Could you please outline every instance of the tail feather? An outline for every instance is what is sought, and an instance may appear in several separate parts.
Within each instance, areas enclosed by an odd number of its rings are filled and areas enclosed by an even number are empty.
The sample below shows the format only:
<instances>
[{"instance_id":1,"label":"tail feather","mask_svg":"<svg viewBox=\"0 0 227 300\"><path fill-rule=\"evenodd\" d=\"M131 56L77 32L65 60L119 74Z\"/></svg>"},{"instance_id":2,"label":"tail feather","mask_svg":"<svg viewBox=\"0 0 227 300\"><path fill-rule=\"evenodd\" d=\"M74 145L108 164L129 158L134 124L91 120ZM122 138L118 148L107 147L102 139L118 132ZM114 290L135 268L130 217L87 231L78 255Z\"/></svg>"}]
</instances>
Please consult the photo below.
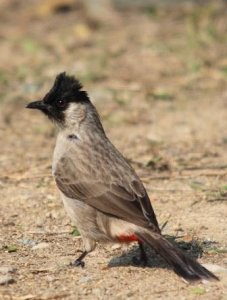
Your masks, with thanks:
<instances>
[{"instance_id":1,"label":"tail feather","mask_svg":"<svg viewBox=\"0 0 227 300\"><path fill-rule=\"evenodd\" d=\"M136 234L141 241L147 244L153 248L157 253L161 255L164 260L172 267L176 274L182 277L187 281L208 280L219 280L219 278L205 268L195 260L187 255L185 253L159 234L154 233L142 232Z\"/></svg>"}]
</instances>

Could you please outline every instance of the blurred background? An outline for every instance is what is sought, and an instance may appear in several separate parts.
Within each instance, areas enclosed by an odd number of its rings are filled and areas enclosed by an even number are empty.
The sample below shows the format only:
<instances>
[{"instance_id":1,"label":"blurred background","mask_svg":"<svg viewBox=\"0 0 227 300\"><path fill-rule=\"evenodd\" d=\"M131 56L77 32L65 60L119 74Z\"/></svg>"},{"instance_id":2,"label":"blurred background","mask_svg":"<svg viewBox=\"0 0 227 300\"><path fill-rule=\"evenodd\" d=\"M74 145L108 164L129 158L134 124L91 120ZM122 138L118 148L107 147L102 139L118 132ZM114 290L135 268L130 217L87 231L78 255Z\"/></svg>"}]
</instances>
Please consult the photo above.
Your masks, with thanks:
<instances>
[{"instance_id":1,"label":"blurred background","mask_svg":"<svg viewBox=\"0 0 227 300\"><path fill-rule=\"evenodd\" d=\"M37 282L42 291L62 291L58 280L63 281L66 289L79 297L86 291L92 295L97 281L90 281L90 291L87 285L75 288L66 278L79 275L68 268L59 269L56 265L56 259L68 261L74 257L79 240L72 240L72 226L62 207L51 176L51 160L55 139L55 130L52 124L38 112L23 109L28 102L42 98L52 85L56 75L64 70L80 79L99 111L108 135L131 163L145 183L161 224L166 224L165 231L174 235L180 234L186 242L198 241L207 259L227 265L226 249L227 151L227 6L226 1L151 0L0 0L0 135L1 139L0 174L0 195L1 199L0 220L0 252L3 260L21 269L15 276L16 285L12 285L12 295L25 295L32 291L38 295ZM160 283L151 273L146 286L146 277L140 269L138 273L138 283L149 297L152 275L158 289ZM31 256L29 250L43 242L56 254L51 261L51 254L33 251ZM37 269L40 264L46 265L48 270L54 268L53 273L42 276L31 275L31 269ZM211 290L209 295L204 296L214 299L223 293L222 289ZM101 248L102 255L96 257L96 261L109 260L111 256ZM129 276L122 270L122 285L127 284ZM111 272L106 275L105 282L114 280ZM182 287L182 296L188 291L186 287ZM90 266L97 269L91 257ZM162 270L164 278L170 274ZM53 276L53 281L49 280L44 276ZM114 249L115 255L122 250ZM24 285L20 287L21 280L25 280ZM48 232L57 232L50 236ZM67 251L62 245L67 245ZM169 281L174 283L174 277ZM137 291L135 297L141 294Z\"/></svg>"},{"instance_id":2,"label":"blurred background","mask_svg":"<svg viewBox=\"0 0 227 300\"><path fill-rule=\"evenodd\" d=\"M121 135L122 131L116 129L128 124L127 129L132 135L133 147L126 145L126 151L133 151L129 154L135 156L136 138L144 137L154 143L164 142L168 139L175 144L175 150L184 144L176 144L179 139L190 146L192 140L202 144L207 143L207 150L214 149L218 143L225 143L226 137L225 111L223 107L226 96L227 63L226 52L227 37L226 6L225 1L130 0L34 0L28 1L2 0L0 10L1 25L0 30L0 103L5 106L2 110L3 120L9 127L17 126L27 127L28 121L23 122L26 117L32 118L37 116L36 130L43 131L52 127L46 122L39 123L41 116L21 111L21 104L43 96L49 89L56 75L63 71L76 75L81 81L98 107L108 129L114 127ZM182 151L177 151L178 159Z\"/></svg>"}]
</instances>

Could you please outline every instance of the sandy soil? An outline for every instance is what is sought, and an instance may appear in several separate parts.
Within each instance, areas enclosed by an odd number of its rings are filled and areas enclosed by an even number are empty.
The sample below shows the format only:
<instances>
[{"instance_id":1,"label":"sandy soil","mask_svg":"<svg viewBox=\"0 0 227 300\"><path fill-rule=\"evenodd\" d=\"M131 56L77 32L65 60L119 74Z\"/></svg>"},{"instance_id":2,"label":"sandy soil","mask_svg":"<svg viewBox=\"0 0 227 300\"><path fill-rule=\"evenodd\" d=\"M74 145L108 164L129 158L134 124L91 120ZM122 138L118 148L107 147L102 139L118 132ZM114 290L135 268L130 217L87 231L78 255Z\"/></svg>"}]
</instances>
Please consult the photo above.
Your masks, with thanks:
<instances>
[{"instance_id":1,"label":"sandy soil","mask_svg":"<svg viewBox=\"0 0 227 300\"><path fill-rule=\"evenodd\" d=\"M194 255L200 256L199 261L218 265L227 268L227 231L226 227L227 207L227 94L226 86L227 72L226 48L227 10L219 2L202 7L187 7L164 9L155 9L138 12L130 11L119 12L109 24L97 24L87 17L83 7L69 3L69 9L62 12L55 1L2 1L0 9L1 28L0 33L0 133L1 137L0 176L0 280L7 275L10 283L0 285L0 299L212 299L227 300L227 272L218 273L222 281L217 283L188 285L175 275L159 257L149 250L150 257L149 268L140 268L133 265L132 257L139 252L136 245L98 245L97 249L87 257L85 269L70 267L70 263L78 256L81 245L80 237L72 235L73 227L64 210L51 175L51 160L55 139L55 131L52 124L38 112L27 111L24 107L30 100L41 98L51 85L56 74L64 70L79 77L87 89L98 109L109 137L131 162L146 186L160 223L166 224L163 233L178 237L179 246ZM6 265L16 270L7 270L3 272Z\"/></svg>"}]
</instances>

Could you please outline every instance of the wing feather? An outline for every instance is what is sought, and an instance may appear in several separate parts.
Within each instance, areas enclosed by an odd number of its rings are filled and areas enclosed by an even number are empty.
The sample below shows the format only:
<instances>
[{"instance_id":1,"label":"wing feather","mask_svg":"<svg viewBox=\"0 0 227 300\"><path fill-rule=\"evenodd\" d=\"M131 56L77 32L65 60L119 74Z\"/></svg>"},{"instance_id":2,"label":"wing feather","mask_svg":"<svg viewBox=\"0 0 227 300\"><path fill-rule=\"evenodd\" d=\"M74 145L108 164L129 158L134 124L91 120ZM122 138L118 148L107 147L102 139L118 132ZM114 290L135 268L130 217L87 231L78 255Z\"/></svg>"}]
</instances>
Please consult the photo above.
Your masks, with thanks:
<instances>
[{"instance_id":1,"label":"wing feather","mask_svg":"<svg viewBox=\"0 0 227 300\"><path fill-rule=\"evenodd\" d=\"M118 164L114 164L114 177L111 181L111 172L110 165L106 166L107 168L98 169L93 172L82 166L80 168L76 166L73 157L74 155L68 152L66 156L58 161L54 174L56 183L60 191L67 197L83 201L95 208L103 212L144 227L154 227L153 230L159 230L158 224L149 198L143 185L131 167L130 167L124 159L118 170ZM102 174L103 170L107 170L108 174ZM127 169L122 171L122 164ZM88 176L89 173L93 174L95 176ZM129 176L124 177L125 173Z\"/></svg>"}]
</instances>

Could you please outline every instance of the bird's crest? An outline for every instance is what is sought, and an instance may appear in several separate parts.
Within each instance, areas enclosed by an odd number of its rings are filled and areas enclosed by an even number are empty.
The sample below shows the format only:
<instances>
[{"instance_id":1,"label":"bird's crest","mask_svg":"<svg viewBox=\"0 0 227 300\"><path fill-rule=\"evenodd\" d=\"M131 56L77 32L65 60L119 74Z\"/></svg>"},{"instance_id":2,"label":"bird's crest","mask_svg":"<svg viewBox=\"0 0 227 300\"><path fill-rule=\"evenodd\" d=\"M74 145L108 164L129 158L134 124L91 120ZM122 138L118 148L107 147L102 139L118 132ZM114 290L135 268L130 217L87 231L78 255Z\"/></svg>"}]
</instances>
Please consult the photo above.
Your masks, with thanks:
<instances>
[{"instance_id":1,"label":"bird's crest","mask_svg":"<svg viewBox=\"0 0 227 300\"><path fill-rule=\"evenodd\" d=\"M82 102L90 100L87 94L86 91L81 90L83 87L81 83L73 76L66 75L66 73L64 72L57 75L53 86L49 92L45 95L44 101L49 102L51 102L58 98L66 98L69 102L69 100L77 102Z\"/></svg>"}]
</instances>

